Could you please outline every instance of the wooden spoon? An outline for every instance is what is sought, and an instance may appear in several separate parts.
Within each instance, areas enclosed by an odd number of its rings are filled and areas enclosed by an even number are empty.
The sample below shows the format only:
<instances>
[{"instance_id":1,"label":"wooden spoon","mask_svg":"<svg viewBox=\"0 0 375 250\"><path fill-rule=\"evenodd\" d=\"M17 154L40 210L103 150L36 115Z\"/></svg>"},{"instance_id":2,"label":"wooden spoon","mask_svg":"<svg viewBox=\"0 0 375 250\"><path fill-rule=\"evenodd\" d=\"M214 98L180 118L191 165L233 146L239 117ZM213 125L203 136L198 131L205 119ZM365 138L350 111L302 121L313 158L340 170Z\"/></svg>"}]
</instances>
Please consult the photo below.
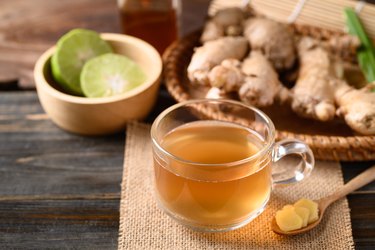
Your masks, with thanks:
<instances>
[{"instance_id":1,"label":"wooden spoon","mask_svg":"<svg viewBox=\"0 0 375 250\"><path fill-rule=\"evenodd\" d=\"M295 230L286 232L281 230L277 224L274 217L271 223L271 227L274 232L281 235L294 235L304 233L314 228L320 223L327 208L329 206L334 202L344 197L355 190L356 190L375 180L375 165L374 165L354 178L331 195L327 196L315 201L318 205L319 212L319 216L318 220L300 229Z\"/></svg>"}]
</instances>

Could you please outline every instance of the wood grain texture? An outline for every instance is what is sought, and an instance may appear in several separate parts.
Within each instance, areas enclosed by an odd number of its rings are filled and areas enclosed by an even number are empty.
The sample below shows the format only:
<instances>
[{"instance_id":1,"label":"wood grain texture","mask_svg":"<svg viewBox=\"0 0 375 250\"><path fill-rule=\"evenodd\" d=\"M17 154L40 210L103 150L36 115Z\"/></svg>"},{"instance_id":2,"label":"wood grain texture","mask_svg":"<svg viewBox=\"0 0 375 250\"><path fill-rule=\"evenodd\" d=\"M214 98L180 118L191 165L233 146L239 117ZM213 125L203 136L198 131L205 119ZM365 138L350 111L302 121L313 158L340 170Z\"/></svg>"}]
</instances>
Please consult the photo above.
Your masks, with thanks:
<instances>
[{"instance_id":1,"label":"wood grain texture","mask_svg":"<svg viewBox=\"0 0 375 250\"><path fill-rule=\"evenodd\" d=\"M47 201L29 202L2 202L0 205L0 248L3 249L116 249L117 245L117 233L119 217L119 201L98 200L92 201L78 201L74 200L66 201Z\"/></svg>"},{"instance_id":2,"label":"wood grain texture","mask_svg":"<svg viewBox=\"0 0 375 250\"><path fill-rule=\"evenodd\" d=\"M64 132L55 126L44 113L37 99L36 93L32 91L0 92L0 249L52 249L116 249L118 231L120 182L122 173L124 142L124 134L103 137L84 137ZM372 183L348 196L352 222L353 234L357 249L370 249L375 247L375 183ZM357 163L342 163L345 183L375 162L359 162ZM151 122L159 113L174 102L165 89L161 89L157 105L146 121Z\"/></svg>"},{"instance_id":3,"label":"wood grain texture","mask_svg":"<svg viewBox=\"0 0 375 250\"><path fill-rule=\"evenodd\" d=\"M55 126L45 115L39 103L35 92L9 92L0 94L0 180L0 249L18 248L39 249L51 248L108 249L115 249L117 245L119 195L122 170L124 143L124 133L103 137L83 137L64 132ZM14 200L4 201L7 197Z\"/></svg>"},{"instance_id":4,"label":"wood grain texture","mask_svg":"<svg viewBox=\"0 0 375 250\"><path fill-rule=\"evenodd\" d=\"M356 249L374 249L375 245L375 182L373 182L347 196L349 204L351 211L351 218L353 235L355 243ZM347 162L342 162L343 175L345 183L365 170L371 166L375 164L375 161L371 161L369 162L355 162L351 163Z\"/></svg>"},{"instance_id":5,"label":"wood grain texture","mask_svg":"<svg viewBox=\"0 0 375 250\"><path fill-rule=\"evenodd\" d=\"M106 137L83 137L63 132L44 117L35 115L43 113L34 92L2 94L0 102L0 129L1 133L0 140L0 150L1 154L0 163L1 182L0 195L11 193L19 195L34 194L66 194L111 193L118 192L118 186L111 183L120 183L123 154L124 134L118 134Z\"/></svg>"},{"instance_id":6,"label":"wood grain texture","mask_svg":"<svg viewBox=\"0 0 375 250\"><path fill-rule=\"evenodd\" d=\"M74 28L86 28L95 30L99 32L120 32L120 24L118 16L117 4L115 0L82 0L78 1L74 0L66 0L62 1L56 0L14 0L10 1L2 0L0 3L0 85L2 89L16 89L15 83L19 83L19 88L27 89L34 88L34 84L32 72L35 63L38 57L49 47L56 43L59 38L68 31Z\"/></svg>"},{"instance_id":7,"label":"wood grain texture","mask_svg":"<svg viewBox=\"0 0 375 250\"><path fill-rule=\"evenodd\" d=\"M348 196L349 206L351 210L351 218L353 235L355 243L356 249L375 249L375 196L374 191L372 194L356 194Z\"/></svg>"}]
</instances>

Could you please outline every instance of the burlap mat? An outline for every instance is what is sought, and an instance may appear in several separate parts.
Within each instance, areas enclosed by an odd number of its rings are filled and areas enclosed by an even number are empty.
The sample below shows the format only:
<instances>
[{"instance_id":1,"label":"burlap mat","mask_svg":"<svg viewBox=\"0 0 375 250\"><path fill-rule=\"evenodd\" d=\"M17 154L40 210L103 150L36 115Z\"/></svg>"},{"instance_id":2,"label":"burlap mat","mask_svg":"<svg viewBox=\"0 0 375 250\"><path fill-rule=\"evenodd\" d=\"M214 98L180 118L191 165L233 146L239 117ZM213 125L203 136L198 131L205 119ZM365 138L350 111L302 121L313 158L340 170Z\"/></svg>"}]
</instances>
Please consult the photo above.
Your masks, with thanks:
<instances>
[{"instance_id":1,"label":"burlap mat","mask_svg":"<svg viewBox=\"0 0 375 250\"><path fill-rule=\"evenodd\" d=\"M118 249L218 249L327 249L332 250L355 249L351 231L350 216L347 200L343 199L333 204L328 210L320 226L306 234L292 237L284 237L274 234L270 228L270 222L276 211L284 205L295 201L301 197L315 199L327 195L344 184L340 164L333 162L318 162L311 176L304 182L287 187L276 189L273 193L269 204L264 212L247 226L234 231L223 233L198 233L180 225L167 216L158 208L153 196L152 179L153 174L151 144L148 125L140 124L129 124L127 130L127 135L123 176L122 183L120 209L120 221Z\"/></svg>"}]
</instances>

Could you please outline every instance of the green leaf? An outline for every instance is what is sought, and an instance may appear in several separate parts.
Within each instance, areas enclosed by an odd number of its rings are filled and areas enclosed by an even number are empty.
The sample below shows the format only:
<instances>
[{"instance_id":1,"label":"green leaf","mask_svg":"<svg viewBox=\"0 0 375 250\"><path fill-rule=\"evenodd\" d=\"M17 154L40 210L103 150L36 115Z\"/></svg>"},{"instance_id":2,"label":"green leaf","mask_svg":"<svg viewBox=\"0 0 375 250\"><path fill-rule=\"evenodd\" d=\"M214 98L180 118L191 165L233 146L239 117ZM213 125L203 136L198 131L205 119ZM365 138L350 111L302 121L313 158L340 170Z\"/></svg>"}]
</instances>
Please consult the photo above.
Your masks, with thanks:
<instances>
[{"instance_id":1,"label":"green leaf","mask_svg":"<svg viewBox=\"0 0 375 250\"><path fill-rule=\"evenodd\" d=\"M349 29L349 33L358 37L361 43L361 47L357 51L357 56L359 64L368 82L375 82L375 50L374 46L372 42L365 32L365 31L357 15L354 10L350 8L346 8L345 11L347 25Z\"/></svg>"}]
</instances>

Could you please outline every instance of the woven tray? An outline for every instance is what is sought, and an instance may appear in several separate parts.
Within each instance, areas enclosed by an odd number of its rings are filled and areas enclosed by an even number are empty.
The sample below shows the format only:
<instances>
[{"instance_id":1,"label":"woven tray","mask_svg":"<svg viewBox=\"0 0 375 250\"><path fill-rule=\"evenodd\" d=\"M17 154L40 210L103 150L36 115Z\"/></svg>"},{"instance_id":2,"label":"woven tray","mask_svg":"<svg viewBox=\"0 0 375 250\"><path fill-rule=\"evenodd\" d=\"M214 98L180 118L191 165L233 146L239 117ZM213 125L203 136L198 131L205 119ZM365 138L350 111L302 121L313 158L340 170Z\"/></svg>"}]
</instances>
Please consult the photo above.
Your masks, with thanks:
<instances>
[{"instance_id":1,"label":"woven tray","mask_svg":"<svg viewBox=\"0 0 375 250\"><path fill-rule=\"evenodd\" d=\"M278 140L289 138L296 138L304 141L310 146L314 153L316 158L320 160L363 161L375 159L375 136L367 136L355 135L351 129L340 119L325 123L304 119L299 117L292 112L290 107L285 106L275 105L262 110L273 120L277 130L276 136ZM176 101L180 102L192 99L203 98L207 92L208 88L192 86L187 78L186 70L192 56L194 47L199 46L199 40L200 32L195 32L178 41L174 42L165 52L163 56L165 82L167 89ZM324 30L312 26L291 25L290 27L297 35L309 35L321 39L325 39L334 36L342 36L343 34L339 32ZM331 52L334 53L348 61L355 61L354 53L344 49L333 47Z\"/></svg>"}]
</instances>

